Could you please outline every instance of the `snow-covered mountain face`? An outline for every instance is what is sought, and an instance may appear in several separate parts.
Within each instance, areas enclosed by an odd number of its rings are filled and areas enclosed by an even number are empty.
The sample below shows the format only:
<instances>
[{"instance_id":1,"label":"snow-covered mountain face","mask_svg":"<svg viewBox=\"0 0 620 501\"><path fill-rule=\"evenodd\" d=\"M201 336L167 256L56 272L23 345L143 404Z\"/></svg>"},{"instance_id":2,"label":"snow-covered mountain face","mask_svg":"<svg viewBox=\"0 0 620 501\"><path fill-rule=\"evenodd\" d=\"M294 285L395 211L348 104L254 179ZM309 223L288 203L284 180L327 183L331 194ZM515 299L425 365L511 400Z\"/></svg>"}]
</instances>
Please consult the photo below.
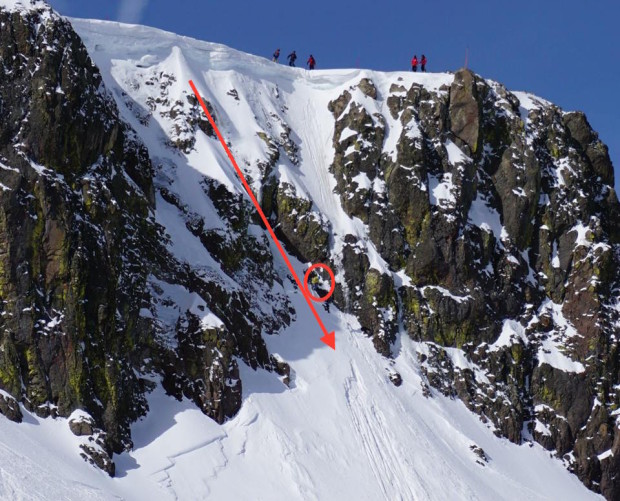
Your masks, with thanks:
<instances>
[{"instance_id":1,"label":"snow-covered mountain face","mask_svg":"<svg viewBox=\"0 0 620 501\"><path fill-rule=\"evenodd\" d=\"M618 369L620 214L608 152L580 113L567 113L535 96L514 92L465 70L452 74L383 73L361 70L306 70L286 67L221 46L137 26L59 18L42 3L1 0L0 5L0 249L0 413L14 422L0 418L0 498L168 499L586 499L601 491L609 500L619 497ZM301 277L312 262L327 262L337 275L334 297L319 313L327 328L336 332L336 352L321 344L319 326L265 230L187 82L194 81ZM330 288L326 277L316 277L316 295ZM84 463L80 455L112 475L111 479Z\"/></svg>"}]
</instances>

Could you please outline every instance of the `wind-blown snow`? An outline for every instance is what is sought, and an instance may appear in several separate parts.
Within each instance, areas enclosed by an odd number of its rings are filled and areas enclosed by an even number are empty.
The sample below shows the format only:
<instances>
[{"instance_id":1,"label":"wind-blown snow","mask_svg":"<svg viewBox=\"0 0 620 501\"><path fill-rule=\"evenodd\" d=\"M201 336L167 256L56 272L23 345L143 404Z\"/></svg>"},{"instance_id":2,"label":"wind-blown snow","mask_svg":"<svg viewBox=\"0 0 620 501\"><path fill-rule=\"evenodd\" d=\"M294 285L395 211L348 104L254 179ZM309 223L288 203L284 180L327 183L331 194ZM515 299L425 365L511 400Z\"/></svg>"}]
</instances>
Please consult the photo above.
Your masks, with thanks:
<instances>
[{"instance_id":1,"label":"wind-blown snow","mask_svg":"<svg viewBox=\"0 0 620 501\"><path fill-rule=\"evenodd\" d=\"M554 240L553 243L552 251L551 264L553 268L560 268L560 261L558 251L557 241Z\"/></svg>"},{"instance_id":2,"label":"wind-blown snow","mask_svg":"<svg viewBox=\"0 0 620 501\"><path fill-rule=\"evenodd\" d=\"M599 499L538 445L518 446L498 437L460 402L436 394L432 399L423 397L415 343L404 337L393 365L377 356L370 340L362 335L354 317L322 313L327 328L337 330L338 348L335 353L320 344L312 317L303 306L303 299L290 283L288 290L301 317L285 334L268 338L269 349L290 362L294 372L290 390L274 374L242 366L244 405L238 415L221 427L205 416L189 401L177 402L158 389L149 396L150 414L132 427L134 451L116 457L118 478L111 479L82 462L72 449L77 441L66 428L64 420L38 419L27 413L26 424L16 424L0 418L0 495L22 487L24 475L34 499L47 499L43 493L69 500L94 499L191 499L235 500L239 499L300 500L381 499L467 499L494 500ZM491 460L483 467L469 446L476 444ZM397 388L387 381L390 370L396 370L403 376L403 384ZM15 466L15 451L20 451L20 460L27 468Z\"/></svg>"},{"instance_id":3,"label":"wind-blown snow","mask_svg":"<svg viewBox=\"0 0 620 501\"><path fill-rule=\"evenodd\" d=\"M500 348L512 346L516 342L520 341L527 345L529 343L525 333L525 329L521 324L516 321L508 319L504 321L500 335L496 341L488 347L492 351L498 351Z\"/></svg>"},{"instance_id":4,"label":"wind-blown snow","mask_svg":"<svg viewBox=\"0 0 620 501\"><path fill-rule=\"evenodd\" d=\"M476 199L472 202L468 216L468 222L473 225L478 227L489 233L492 233L497 241L500 242L503 237L507 234L501 222L500 215L494 208L490 207L485 199L479 193Z\"/></svg>"},{"instance_id":5,"label":"wind-blown snow","mask_svg":"<svg viewBox=\"0 0 620 501\"><path fill-rule=\"evenodd\" d=\"M539 366L545 363L557 369L567 372L581 373L585 371L583 364L577 361L573 360L565 354L562 348L568 340L579 335L575 328L565 317L562 311L562 305L547 299L540 308L540 314L545 314L551 316L556 327L542 342L537 354Z\"/></svg>"},{"instance_id":6,"label":"wind-blown snow","mask_svg":"<svg viewBox=\"0 0 620 501\"><path fill-rule=\"evenodd\" d=\"M358 185L358 189L365 189L367 190L371 188L372 184L370 180L367 175L363 172L360 172L359 174L354 177L350 180Z\"/></svg>"},{"instance_id":7,"label":"wind-blown snow","mask_svg":"<svg viewBox=\"0 0 620 501\"><path fill-rule=\"evenodd\" d=\"M453 191L455 187L452 181L452 173L444 173L441 179L440 179L433 175L428 175L429 179L430 201L432 205L438 206L444 208L454 208L456 201Z\"/></svg>"},{"instance_id":8,"label":"wind-blown snow","mask_svg":"<svg viewBox=\"0 0 620 501\"><path fill-rule=\"evenodd\" d=\"M569 233L576 232L576 237L575 246L582 246L589 247L591 244L587 237L590 228L585 227L582 223L576 225L567 232Z\"/></svg>"},{"instance_id":9,"label":"wind-blown snow","mask_svg":"<svg viewBox=\"0 0 620 501\"><path fill-rule=\"evenodd\" d=\"M445 146L448 154L449 162L454 165L467 162L471 162L471 158L466 155L454 142L448 139L445 143Z\"/></svg>"},{"instance_id":10,"label":"wind-blown snow","mask_svg":"<svg viewBox=\"0 0 620 501\"><path fill-rule=\"evenodd\" d=\"M544 107L550 106L551 103L537 96L533 95L529 93L517 91L511 92L516 96L519 101L520 105L520 110L521 118L527 128L529 112Z\"/></svg>"},{"instance_id":11,"label":"wind-blown snow","mask_svg":"<svg viewBox=\"0 0 620 501\"><path fill-rule=\"evenodd\" d=\"M27 11L33 9L46 9L49 7L44 1L38 0L0 0L0 8L2 8L11 11Z\"/></svg>"},{"instance_id":12,"label":"wind-blown snow","mask_svg":"<svg viewBox=\"0 0 620 501\"><path fill-rule=\"evenodd\" d=\"M445 288L440 286L425 286L419 289L426 298L425 291L428 289L433 289L439 291L444 297L449 297L456 302L460 303L465 302L472 299L470 295L465 296L461 296L455 295Z\"/></svg>"},{"instance_id":13,"label":"wind-blown snow","mask_svg":"<svg viewBox=\"0 0 620 501\"><path fill-rule=\"evenodd\" d=\"M331 351L319 341L319 329L295 285L284 279L284 289L297 313L297 319L281 335L265 337L270 351L290 363L292 371L290 389L273 373L252 370L240 361L244 403L238 415L220 427L192 404L167 397L160 386L149 396L150 414L132 426L134 450L115 457L118 477L112 479L83 462L76 451L81 439L72 435L64 419L39 419L24 410L24 424L15 424L0 417L0 499L202 499L225 500L258 499L280 500L409 499L599 499L538 445L518 446L498 437L460 402L436 394L427 399L421 390L422 378L417 358L418 346L403 335L394 362L381 358L352 316L319 310L327 329L336 331L337 351ZM197 41L149 28L97 21L71 20L83 38L123 116L145 141L158 172L156 182L177 194L188 210L216 228L223 223L200 185L205 178L216 180L238 193L244 192L218 142L199 133L192 153L184 154L165 145L176 131L173 118L146 111L155 90L145 82L154 75L173 75L167 90L171 102L187 102L190 78L215 109L216 118L240 165L260 190L259 161L264 161L268 151L258 132L289 126L300 149L298 165L283 155L276 167L278 174L328 218L333 235L333 257L337 260L345 233L356 235L373 268L392 273L368 238L368 228L358 219L349 218L342 209L329 168L333 158L334 121L326 104L367 76L384 97L394 82L409 88L414 81L436 92L453 81L450 74L383 73L352 69L312 71L289 68L215 44ZM235 284L186 228L178 208L157 197L156 218L172 238L170 251L234 288ZM198 297L180 287L158 282L151 276L150 284L161 291L161 303L141 313L172 324L185 307L197 313L206 322L220 322ZM502 231L497 214L480 199L469 213L471 222L495 233L499 241ZM431 199L437 204L453 203L451 178L445 176L430 182ZM383 114L390 134L401 133L398 121L369 97L354 97L371 111ZM481 465L470 448L473 444L483 449L490 462ZM275 269L285 278L288 270L274 248ZM399 371L404 381L399 388L389 382L390 371ZM448 350L458 366L469 366L459 350ZM459 162L468 160L450 146L450 161ZM401 284L410 285L410 280L401 272L392 274ZM469 299L443 289L441 293L461 302ZM305 264L291 259L301 275ZM177 307L167 305L170 297Z\"/></svg>"}]
</instances>

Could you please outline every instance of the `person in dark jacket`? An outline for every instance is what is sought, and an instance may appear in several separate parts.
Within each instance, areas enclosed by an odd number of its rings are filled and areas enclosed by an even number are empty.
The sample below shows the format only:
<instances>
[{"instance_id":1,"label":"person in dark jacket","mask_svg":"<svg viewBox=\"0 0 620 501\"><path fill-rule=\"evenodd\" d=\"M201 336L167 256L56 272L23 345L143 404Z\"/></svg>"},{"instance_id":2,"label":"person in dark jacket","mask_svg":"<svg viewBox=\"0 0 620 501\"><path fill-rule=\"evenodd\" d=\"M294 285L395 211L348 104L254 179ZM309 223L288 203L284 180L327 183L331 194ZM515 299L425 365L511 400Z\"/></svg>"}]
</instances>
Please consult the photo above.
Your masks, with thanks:
<instances>
[{"instance_id":1,"label":"person in dark jacket","mask_svg":"<svg viewBox=\"0 0 620 501\"><path fill-rule=\"evenodd\" d=\"M427 59L423 53L421 60L420 65L421 63L421 70L422 72L426 72L426 69Z\"/></svg>"},{"instance_id":2,"label":"person in dark jacket","mask_svg":"<svg viewBox=\"0 0 620 501\"><path fill-rule=\"evenodd\" d=\"M280 50L279 48L273 53L273 57L272 61L274 62L278 62L278 59L280 54Z\"/></svg>"},{"instance_id":3,"label":"person in dark jacket","mask_svg":"<svg viewBox=\"0 0 620 501\"><path fill-rule=\"evenodd\" d=\"M297 58L296 52L294 51L287 56L287 58L289 62L289 66L293 67L295 66L295 62Z\"/></svg>"},{"instance_id":4,"label":"person in dark jacket","mask_svg":"<svg viewBox=\"0 0 620 501\"><path fill-rule=\"evenodd\" d=\"M310 70L312 70L315 68L316 62L316 61L312 54L311 54L307 62L307 64Z\"/></svg>"},{"instance_id":5,"label":"person in dark jacket","mask_svg":"<svg viewBox=\"0 0 620 501\"><path fill-rule=\"evenodd\" d=\"M412 69L413 72L417 72L417 68L418 62L417 55L414 55L414 56L411 61L411 65Z\"/></svg>"}]
</instances>

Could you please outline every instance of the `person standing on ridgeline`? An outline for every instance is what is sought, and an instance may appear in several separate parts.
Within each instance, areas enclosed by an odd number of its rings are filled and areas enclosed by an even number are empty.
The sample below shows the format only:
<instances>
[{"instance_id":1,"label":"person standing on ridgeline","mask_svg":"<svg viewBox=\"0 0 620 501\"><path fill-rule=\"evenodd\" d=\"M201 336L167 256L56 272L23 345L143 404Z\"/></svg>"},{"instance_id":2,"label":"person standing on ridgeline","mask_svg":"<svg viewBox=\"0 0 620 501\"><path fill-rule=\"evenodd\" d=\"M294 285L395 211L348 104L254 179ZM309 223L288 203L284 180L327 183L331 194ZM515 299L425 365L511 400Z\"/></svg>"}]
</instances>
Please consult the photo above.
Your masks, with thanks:
<instances>
[{"instance_id":1,"label":"person standing on ridgeline","mask_svg":"<svg viewBox=\"0 0 620 501\"><path fill-rule=\"evenodd\" d=\"M289 62L289 66L293 67L295 66L295 62L297 58L296 52L294 51L287 56L287 58Z\"/></svg>"},{"instance_id":2,"label":"person standing on ridgeline","mask_svg":"<svg viewBox=\"0 0 620 501\"><path fill-rule=\"evenodd\" d=\"M272 61L274 62L278 62L278 60L280 53L280 48L279 48L273 53L273 57Z\"/></svg>"},{"instance_id":3,"label":"person standing on ridgeline","mask_svg":"<svg viewBox=\"0 0 620 501\"><path fill-rule=\"evenodd\" d=\"M313 70L315 67L316 61L312 54L311 54L307 62L307 64L310 70Z\"/></svg>"},{"instance_id":4,"label":"person standing on ridgeline","mask_svg":"<svg viewBox=\"0 0 620 501\"><path fill-rule=\"evenodd\" d=\"M414 55L411 62L412 70L413 72L417 72L417 68L418 62L417 55Z\"/></svg>"},{"instance_id":5,"label":"person standing on ridgeline","mask_svg":"<svg viewBox=\"0 0 620 501\"><path fill-rule=\"evenodd\" d=\"M421 63L421 70L422 72L426 72L426 67L427 59L424 54L422 54Z\"/></svg>"}]
</instances>

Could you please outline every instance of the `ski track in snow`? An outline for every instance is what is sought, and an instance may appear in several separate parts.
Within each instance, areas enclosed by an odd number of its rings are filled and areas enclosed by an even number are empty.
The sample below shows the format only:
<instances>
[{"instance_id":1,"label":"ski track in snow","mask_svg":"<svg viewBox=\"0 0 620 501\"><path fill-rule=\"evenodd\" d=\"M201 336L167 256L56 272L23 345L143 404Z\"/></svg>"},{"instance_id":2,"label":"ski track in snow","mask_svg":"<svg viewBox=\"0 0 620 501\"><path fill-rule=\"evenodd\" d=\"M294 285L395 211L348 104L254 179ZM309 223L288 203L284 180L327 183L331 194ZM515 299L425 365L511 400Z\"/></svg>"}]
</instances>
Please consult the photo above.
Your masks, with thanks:
<instances>
[{"instance_id":1,"label":"ski track in snow","mask_svg":"<svg viewBox=\"0 0 620 501\"><path fill-rule=\"evenodd\" d=\"M75 440L64 419L39 419L24 411L27 422L18 425L0 417L0 497L10 499L238 500L490 500L599 499L538 445L518 446L499 438L461 403L439 395L423 397L415 343L403 334L393 362L380 357L354 317L318 308L327 329L336 331L336 352L321 344L319 329L296 285L287 279L288 270L272 245L275 268L283 278L284 290L298 314L296 321L279 335L265 337L269 350L289 362L294 375L290 389L276 375L239 364L243 383L243 405L238 415L221 426L204 416L192 403L167 397L160 386L148 396L150 413L131 427L135 450L115 456L118 476L112 479L81 460ZM178 194L183 203L215 228L222 222L199 184L204 177L216 179L240 194L244 191L218 142L199 133L194 152L183 156L162 144L174 123L153 113L143 124L135 110L146 109L150 90L139 78L161 72L176 76L168 89L171 101L186 98L190 78L213 106L223 135L231 144L241 167L258 180L256 162L266 158L266 147L256 132L288 123L299 149L299 166L293 166L283 155L276 169L296 186L299 194L307 194L340 237L350 232L365 240L364 226L346 216L334 191L335 180L328 170L332 160L334 120L326 104L366 76L375 82L379 96L386 96L392 82L408 88L416 81L435 91L453 80L450 74L381 73L362 70L305 70L283 66L215 44L201 42L150 28L101 21L71 20L102 73L107 88L114 95L123 118L137 130L159 167L156 181ZM178 240L171 249L229 287L237 286L188 231L178 210L158 197L156 219ZM368 97L365 106L384 115L390 134L400 133L399 123ZM469 448L473 443L483 448L491 461L483 467ZM493 229L483 205L473 222ZM401 373L404 383L397 388L388 381L388 369ZM179 302L193 304L194 299L175 289ZM303 274L304 264L290 258L298 274ZM232 99L229 90L236 89L239 100ZM125 105L123 91L134 104ZM379 257L369 256L380 267Z\"/></svg>"},{"instance_id":2,"label":"ski track in snow","mask_svg":"<svg viewBox=\"0 0 620 501\"><path fill-rule=\"evenodd\" d=\"M316 174L318 178L316 184L320 189L314 194L319 196L313 199L314 203L318 205L319 211L323 214L336 214L341 209L337 200L337 196L332 190L332 185L335 185L335 180L332 179L328 171L329 162L326 153L330 151L330 143L333 132L333 127L329 127L327 131L322 130L317 121L315 107L316 105L309 99L306 103L304 113L304 121L308 126L297 129L301 134L303 156L310 159L309 165L313 168L307 170L309 176ZM302 165L309 166L306 160Z\"/></svg>"},{"instance_id":3,"label":"ski track in snow","mask_svg":"<svg viewBox=\"0 0 620 501\"><path fill-rule=\"evenodd\" d=\"M402 483L400 479L407 477L407 472L402 469L402 457L396 454L392 445L398 442L389 432L388 424L383 414L366 392L363 378L352 363L351 368L352 376L345 380L344 388L347 406L351 414L351 420L354 428L361 442L376 481L385 499L416 499L408 485ZM421 490L428 497L426 489Z\"/></svg>"},{"instance_id":4,"label":"ski track in snow","mask_svg":"<svg viewBox=\"0 0 620 501\"><path fill-rule=\"evenodd\" d=\"M46 471L42 470L40 466L31 460L26 455L18 453L11 448L0 442L0 499L9 500L19 500L46 501L52 499L65 499L65 492L71 492L76 496L72 499L106 500L119 499L114 496L88 485L75 481L68 481L63 478L57 479L53 469Z\"/></svg>"}]
</instances>

